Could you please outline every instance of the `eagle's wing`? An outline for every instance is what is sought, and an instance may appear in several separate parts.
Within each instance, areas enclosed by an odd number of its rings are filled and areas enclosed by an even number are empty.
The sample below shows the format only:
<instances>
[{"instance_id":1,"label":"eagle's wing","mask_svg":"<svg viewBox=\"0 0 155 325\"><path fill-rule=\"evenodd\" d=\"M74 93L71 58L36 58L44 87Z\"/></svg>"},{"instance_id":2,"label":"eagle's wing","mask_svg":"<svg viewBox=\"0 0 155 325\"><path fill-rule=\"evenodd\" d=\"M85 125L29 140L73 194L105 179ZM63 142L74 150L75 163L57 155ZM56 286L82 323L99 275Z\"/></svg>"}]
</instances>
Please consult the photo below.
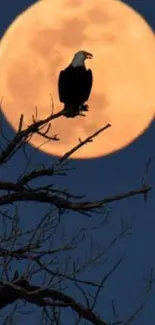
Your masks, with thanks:
<instances>
[{"instance_id":1,"label":"eagle's wing","mask_svg":"<svg viewBox=\"0 0 155 325\"><path fill-rule=\"evenodd\" d=\"M88 69L85 75L84 86L85 91L84 98L85 96L84 101L87 101L90 95L91 90L93 81L92 71L89 69Z\"/></svg>"},{"instance_id":2,"label":"eagle's wing","mask_svg":"<svg viewBox=\"0 0 155 325\"><path fill-rule=\"evenodd\" d=\"M62 71L60 71L58 82L58 86L59 98L61 102L65 102L67 94L67 90L66 88L68 84L67 75L63 69Z\"/></svg>"}]
</instances>

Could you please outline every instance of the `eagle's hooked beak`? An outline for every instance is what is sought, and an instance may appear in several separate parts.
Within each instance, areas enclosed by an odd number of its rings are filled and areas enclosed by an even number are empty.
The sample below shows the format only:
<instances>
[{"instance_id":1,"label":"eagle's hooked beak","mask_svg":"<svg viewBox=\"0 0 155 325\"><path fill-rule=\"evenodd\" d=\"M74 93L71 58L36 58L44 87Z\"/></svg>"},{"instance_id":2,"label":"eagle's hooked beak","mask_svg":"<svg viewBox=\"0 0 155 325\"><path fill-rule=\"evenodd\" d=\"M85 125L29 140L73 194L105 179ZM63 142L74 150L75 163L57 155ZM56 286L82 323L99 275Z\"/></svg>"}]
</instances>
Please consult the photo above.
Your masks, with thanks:
<instances>
[{"instance_id":1,"label":"eagle's hooked beak","mask_svg":"<svg viewBox=\"0 0 155 325\"><path fill-rule=\"evenodd\" d=\"M92 59L93 57L93 55L91 53L87 52L86 53L86 58L88 59Z\"/></svg>"}]
</instances>

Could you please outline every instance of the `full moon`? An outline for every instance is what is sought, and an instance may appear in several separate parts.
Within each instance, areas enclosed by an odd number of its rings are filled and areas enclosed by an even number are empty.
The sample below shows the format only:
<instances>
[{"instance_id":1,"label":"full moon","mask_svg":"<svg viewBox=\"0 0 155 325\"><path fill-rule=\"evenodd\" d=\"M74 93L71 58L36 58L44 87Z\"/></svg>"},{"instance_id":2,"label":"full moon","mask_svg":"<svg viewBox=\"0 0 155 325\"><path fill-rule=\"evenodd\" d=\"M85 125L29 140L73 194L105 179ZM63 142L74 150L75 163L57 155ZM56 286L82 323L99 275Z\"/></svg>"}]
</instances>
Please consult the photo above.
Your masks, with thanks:
<instances>
[{"instance_id":1,"label":"full moon","mask_svg":"<svg viewBox=\"0 0 155 325\"><path fill-rule=\"evenodd\" d=\"M99 135L94 141L79 149L72 157L83 159L100 157L122 149L131 143L147 129L154 117L155 109L155 42L154 33L142 17L128 6L117 0L97 0L93 1L77 0L59 0L55 1L48 0L38 2L29 8L15 19L4 35L0 43L0 64L1 68L0 79L0 98L3 98L2 105L3 113L15 131L18 127L20 116L24 113L24 127L32 123L32 115L35 115L37 106L37 119L43 119L49 116L52 110L51 94L54 105L54 114L62 109L63 105L59 102L57 84L59 72L69 65L75 52L85 50L93 54L93 60L86 60L86 66L93 71L93 85L91 95L88 102L89 110L85 117L79 116L73 119L62 116L52 122L49 136L57 134L60 140L43 143L44 139L38 135L33 135L30 144L49 154L60 156L77 144L79 138L83 140L109 122L112 126Z\"/></svg>"}]
</instances>

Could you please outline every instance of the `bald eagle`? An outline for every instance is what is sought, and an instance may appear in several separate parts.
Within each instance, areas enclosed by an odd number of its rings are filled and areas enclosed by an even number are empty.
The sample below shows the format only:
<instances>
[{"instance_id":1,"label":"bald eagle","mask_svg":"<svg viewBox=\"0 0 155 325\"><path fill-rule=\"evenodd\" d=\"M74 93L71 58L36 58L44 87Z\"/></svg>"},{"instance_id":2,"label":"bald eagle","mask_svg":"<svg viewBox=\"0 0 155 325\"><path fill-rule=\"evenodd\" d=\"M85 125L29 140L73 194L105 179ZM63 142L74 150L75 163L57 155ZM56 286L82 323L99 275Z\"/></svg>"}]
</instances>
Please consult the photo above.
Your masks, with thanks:
<instances>
[{"instance_id":1,"label":"bald eagle","mask_svg":"<svg viewBox=\"0 0 155 325\"><path fill-rule=\"evenodd\" d=\"M90 59L94 56L92 54L85 51L78 51L74 56L71 62L68 67L60 72L58 80L58 86L59 98L62 103L64 103L64 109L66 117L74 117L79 114L83 111L88 111L88 105L83 104L88 100L91 91L93 78L92 77L92 72L89 68L88 71L85 66L85 59Z\"/></svg>"}]
</instances>

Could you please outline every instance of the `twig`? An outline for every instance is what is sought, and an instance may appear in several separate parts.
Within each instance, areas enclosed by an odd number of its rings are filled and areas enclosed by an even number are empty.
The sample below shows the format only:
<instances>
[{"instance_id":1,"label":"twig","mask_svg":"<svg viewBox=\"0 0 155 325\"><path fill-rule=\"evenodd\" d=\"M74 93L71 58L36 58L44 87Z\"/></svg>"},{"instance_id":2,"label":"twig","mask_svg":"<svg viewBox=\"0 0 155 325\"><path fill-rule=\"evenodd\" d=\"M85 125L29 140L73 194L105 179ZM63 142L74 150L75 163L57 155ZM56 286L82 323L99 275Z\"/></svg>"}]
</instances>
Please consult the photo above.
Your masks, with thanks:
<instances>
[{"instance_id":1,"label":"twig","mask_svg":"<svg viewBox=\"0 0 155 325\"><path fill-rule=\"evenodd\" d=\"M75 152L80 148L89 142L92 142L93 137L94 138L102 132L104 131L112 125L108 124L107 125L101 128L94 133L90 136L89 136L84 140L82 141L80 140L78 145L77 145L62 156L59 160L59 162L60 164L66 160Z\"/></svg>"}]
</instances>

